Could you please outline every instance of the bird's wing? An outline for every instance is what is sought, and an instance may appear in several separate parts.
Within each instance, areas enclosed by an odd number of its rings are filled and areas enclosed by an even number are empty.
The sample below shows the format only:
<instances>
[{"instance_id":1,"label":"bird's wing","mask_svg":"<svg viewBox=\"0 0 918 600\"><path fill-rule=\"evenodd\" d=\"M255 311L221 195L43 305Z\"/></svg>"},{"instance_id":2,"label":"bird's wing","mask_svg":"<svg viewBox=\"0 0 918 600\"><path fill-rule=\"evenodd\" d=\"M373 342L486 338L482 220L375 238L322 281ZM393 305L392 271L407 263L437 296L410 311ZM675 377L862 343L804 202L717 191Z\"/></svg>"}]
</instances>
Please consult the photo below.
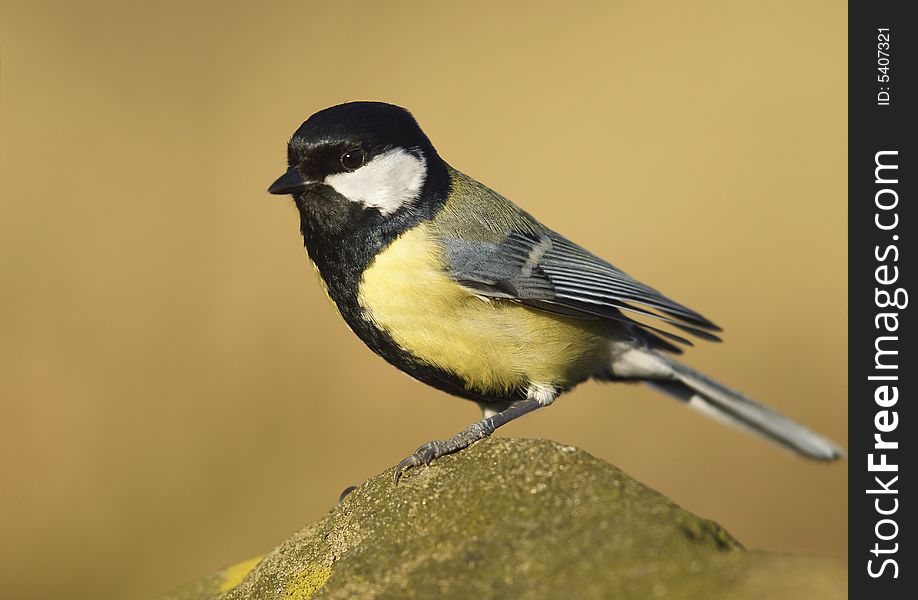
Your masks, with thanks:
<instances>
[{"instance_id":1,"label":"bird's wing","mask_svg":"<svg viewBox=\"0 0 918 600\"><path fill-rule=\"evenodd\" d=\"M443 240L450 274L458 282L483 296L510 299L534 307L580 318L612 319L640 325L651 338L656 338L649 330L684 343L690 343L686 339L636 320L633 316L657 319L700 338L720 341L711 331L721 331L716 325L698 313L669 299L654 289L641 283L617 268L555 232L546 229L538 233L513 231L501 242L495 243L448 238Z\"/></svg>"}]
</instances>

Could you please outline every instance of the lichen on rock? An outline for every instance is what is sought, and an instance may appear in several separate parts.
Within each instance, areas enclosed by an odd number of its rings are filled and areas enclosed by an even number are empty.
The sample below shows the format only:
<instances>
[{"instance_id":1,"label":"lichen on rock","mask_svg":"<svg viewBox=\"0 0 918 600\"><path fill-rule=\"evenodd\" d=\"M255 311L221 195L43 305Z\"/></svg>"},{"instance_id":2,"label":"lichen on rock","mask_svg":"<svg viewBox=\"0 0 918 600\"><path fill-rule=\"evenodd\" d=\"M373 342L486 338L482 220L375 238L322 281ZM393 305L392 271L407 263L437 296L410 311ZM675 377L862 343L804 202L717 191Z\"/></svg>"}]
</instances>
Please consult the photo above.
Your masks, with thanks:
<instances>
[{"instance_id":1,"label":"lichen on rock","mask_svg":"<svg viewBox=\"0 0 918 600\"><path fill-rule=\"evenodd\" d=\"M823 559L748 552L718 524L694 515L610 465L578 449L543 440L492 438L412 472L394 486L390 470L363 483L319 521L298 532L256 563L230 568L180 588L162 600L246 600L325 598L614 598L618 600L657 598L695 599L845 598L846 578L844 567Z\"/></svg>"}]
</instances>

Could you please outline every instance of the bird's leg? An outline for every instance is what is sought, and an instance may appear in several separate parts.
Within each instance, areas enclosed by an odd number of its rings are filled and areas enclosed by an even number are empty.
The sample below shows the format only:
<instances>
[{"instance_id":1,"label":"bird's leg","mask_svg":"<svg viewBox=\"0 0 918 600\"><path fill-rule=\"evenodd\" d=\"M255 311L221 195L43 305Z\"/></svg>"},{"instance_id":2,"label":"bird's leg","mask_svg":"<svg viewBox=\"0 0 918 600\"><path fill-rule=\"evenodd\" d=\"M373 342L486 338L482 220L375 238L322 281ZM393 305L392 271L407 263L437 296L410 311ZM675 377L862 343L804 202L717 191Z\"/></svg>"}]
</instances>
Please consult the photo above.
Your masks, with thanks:
<instances>
[{"instance_id":1,"label":"bird's leg","mask_svg":"<svg viewBox=\"0 0 918 600\"><path fill-rule=\"evenodd\" d=\"M478 403L481 409L482 413L482 419L486 418L491 417L497 414L501 411L506 409L513 402L507 402L502 404L488 403Z\"/></svg>"},{"instance_id":2,"label":"bird's leg","mask_svg":"<svg viewBox=\"0 0 918 600\"><path fill-rule=\"evenodd\" d=\"M409 468L428 464L433 460L442 456L456 452L483 438L491 435L496 429L509 422L541 407L550 405L557 396L558 392L553 387L536 384L531 384L527 390L527 397L510 405L503 410L480 420L447 440L435 440L422 445L415 453L401 461L396 467L394 473L394 480L396 484L404 471Z\"/></svg>"}]
</instances>

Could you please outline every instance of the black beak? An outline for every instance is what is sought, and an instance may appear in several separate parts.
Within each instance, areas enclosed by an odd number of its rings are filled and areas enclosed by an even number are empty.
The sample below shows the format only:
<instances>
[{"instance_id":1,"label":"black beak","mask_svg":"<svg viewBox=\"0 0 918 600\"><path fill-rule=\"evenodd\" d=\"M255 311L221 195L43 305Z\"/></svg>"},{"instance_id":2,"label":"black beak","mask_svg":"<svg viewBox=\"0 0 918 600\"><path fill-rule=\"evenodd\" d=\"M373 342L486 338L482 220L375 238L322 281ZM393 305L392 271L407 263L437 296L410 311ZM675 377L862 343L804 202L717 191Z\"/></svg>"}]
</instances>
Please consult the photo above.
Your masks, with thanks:
<instances>
[{"instance_id":1,"label":"black beak","mask_svg":"<svg viewBox=\"0 0 918 600\"><path fill-rule=\"evenodd\" d=\"M292 194L301 191L312 183L304 178L296 167L290 167L287 172L277 179L268 189L268 193L277 195Z\"/></svg>"}]
</instances>

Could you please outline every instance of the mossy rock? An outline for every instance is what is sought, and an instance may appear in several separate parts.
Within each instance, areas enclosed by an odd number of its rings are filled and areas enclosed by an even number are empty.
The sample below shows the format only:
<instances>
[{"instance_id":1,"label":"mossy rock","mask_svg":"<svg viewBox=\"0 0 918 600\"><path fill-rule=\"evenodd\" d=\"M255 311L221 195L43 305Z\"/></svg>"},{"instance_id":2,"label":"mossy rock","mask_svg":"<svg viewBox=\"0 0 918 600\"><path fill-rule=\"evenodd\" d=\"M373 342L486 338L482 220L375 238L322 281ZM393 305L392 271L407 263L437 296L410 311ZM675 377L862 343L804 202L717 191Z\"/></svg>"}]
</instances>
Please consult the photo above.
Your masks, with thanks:
<instances>
[{"instance_id":1,"label":"mossy rock","mask_svg":"<svg viewBox=\"0 0 918 600\"><path fill-rule=\"evenodd\" d=\"M845 598L847 575L844 567L831 561L806 556L784 556L748 551L718 524L689 513L612 466L578 449L542 440L494 438L481 441L463 452L439 459L429 467L410 471L396 487L390 470L367 481L319 521L304 528L267 555L224 570L180 588L162 600L249 600L325 598L496 598L733 599Z\"/></svg>"}]
</instances>

